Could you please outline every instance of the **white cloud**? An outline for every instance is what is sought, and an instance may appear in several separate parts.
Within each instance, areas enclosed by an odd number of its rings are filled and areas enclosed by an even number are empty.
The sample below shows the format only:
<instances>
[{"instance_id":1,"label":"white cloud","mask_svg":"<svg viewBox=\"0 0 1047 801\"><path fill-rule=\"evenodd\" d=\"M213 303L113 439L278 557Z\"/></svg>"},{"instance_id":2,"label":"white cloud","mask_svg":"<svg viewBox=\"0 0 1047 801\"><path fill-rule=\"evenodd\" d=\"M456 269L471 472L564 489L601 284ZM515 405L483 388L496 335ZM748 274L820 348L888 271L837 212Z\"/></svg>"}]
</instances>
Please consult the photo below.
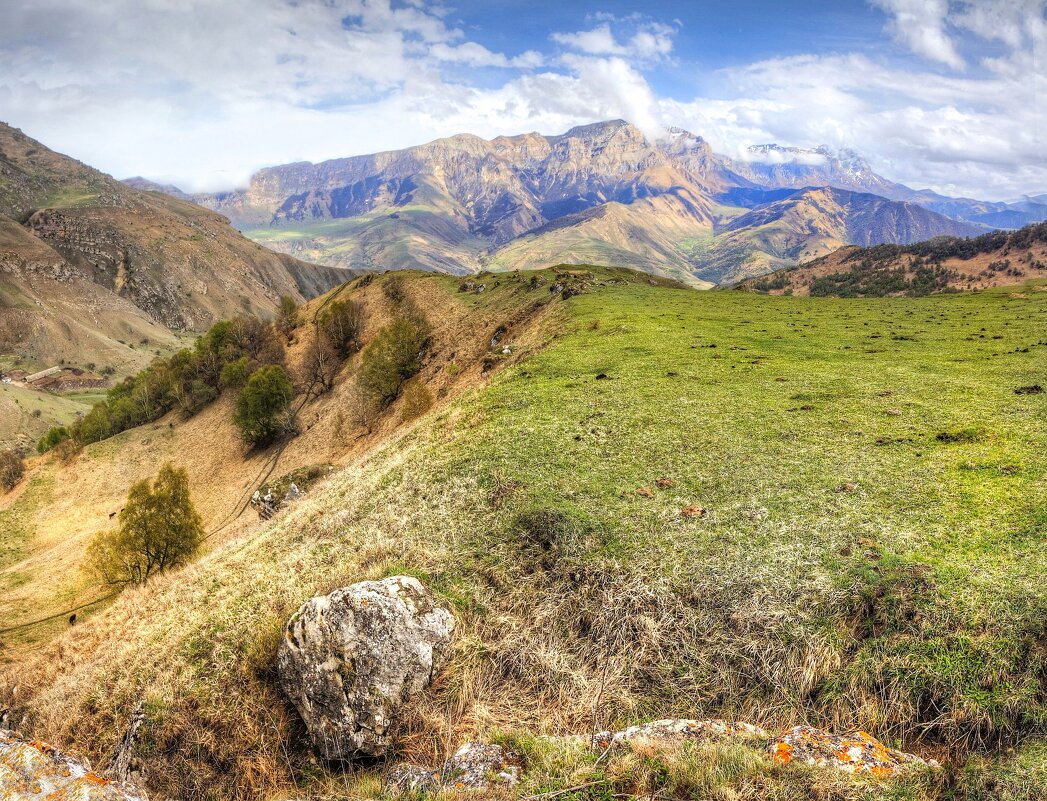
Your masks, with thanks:
<instances>
[{"instance_id":1,"label":"white cloud","mask_svg":"<svg viewBox=\"0 0 1047 801\"><path fill-rule=\"evenodd\" d=\"M894 15L888 27L895 39L907 46L915 53L958 70L964 68L965 64L945 30L945 26L949 8L948 0L872 0L873 4Z\"/></svg>"},{"instance_id":2,"label":"white cloud","mask_svg":"<svg viewBox=\"0 0 1047 801\"><path fill-rule=\"evenodd\" d=\"M673 38L676 33L676 28L660 22L638 20L634 17L620 20L609 15L602 15L603 22L590 29L572 32L555 32L549 36L551 40L576 53L598 56L617 56L649 61L654 61L668 57L673 50ZM608 20L626 24L634 30L620 41L615 35Z\"/></svg>"},{"instance_id":3,"label":"white cloud","mask_svg":"<svg viewBox=\"0 0 1047 801\"><path fill-rule=\"evenodd\" d=\"M475 42L466 42L455 46L441 42L432 46L429 50L429 55L441 62L460 63L481 67L486 66L508 68L532 69L542 66L544 60L541 54L533 50L528 50L514 57L508 57L501 53L494 52Z\"/></svg>"},{"instance_id":4,"label":"white cloud","mask_svg":"<svg viewBox=\"0 0 1047 801\"><path fill-rule=\"evenodd\" d=\"M771 59L706 76L718 97L660 97L647 80L650 68L670 65L677 28L642 17L595 16L581 32L555 34L548 52L499 53L467 37L441 8L423 2L394 6L387 0L190 0L143 4L138 0L38 0L5 7L0 36L0 116L51 146L122 177L139 173L193 190L241 186L258 166L394 149L465 131L487 137L536 130L550 135L595 120L622 117L652 134L664 125L677 124L707 138L719 152L738 156L755 143L855 148L886 176L907 184L977 197L1004 198L1047 190L1047 122L1043 0L986 1L956 5L946 18L933 15L940 31L990 41L994 56L966 73L940 73L941 53L925 54L933 68L899 67L886 56L832 54ZM482 86L466 82L464 68L498 69Z\"/></svg>"}]
</instances>

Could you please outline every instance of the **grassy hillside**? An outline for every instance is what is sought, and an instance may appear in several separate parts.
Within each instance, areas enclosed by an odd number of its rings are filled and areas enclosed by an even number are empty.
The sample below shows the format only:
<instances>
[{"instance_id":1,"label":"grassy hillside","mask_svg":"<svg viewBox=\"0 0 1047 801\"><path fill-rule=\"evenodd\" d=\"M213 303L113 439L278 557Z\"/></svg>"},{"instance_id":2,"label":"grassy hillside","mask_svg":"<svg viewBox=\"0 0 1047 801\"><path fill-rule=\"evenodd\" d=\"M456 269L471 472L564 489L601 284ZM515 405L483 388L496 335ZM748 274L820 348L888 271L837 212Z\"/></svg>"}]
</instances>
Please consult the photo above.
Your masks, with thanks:
<instances>
[{"instance_id":1,"label":"grassy hillside","mask_svg":"<svg viewBox=\"0 0 1047 801\"><path fill-rule=\"evenodd\" d=\"M910 245L885 244L868 247L842 247L829 254L780 271L771 276L745 281L744 286L759 291L781 294L852 297L916 296L949 291L983 289L1017 284L1047 277L1047 223L1039 223L1011 232L998 231L971 238L939 237Z\"/></svg>"},{"instance_id":2,"label":"grassy hillside","mask_svg":"<svg viewBox=\"0 0 1047 801\"><path fill-rule=\"evenodd\" d=\"M387 445L348 453L343 470L283 516L223 539L196 564L130 592L83 624L17 658L0 678L1 704L35 734L77 747L104 764L139 700L145 710L145 775L158 794L190 798L282 798L331 789L366 795L379 792L368 773L334 776L311 760L301 725L277 689L272 663L282 624L305 598L358 580L408 572L419 576L452 607L460 625L450 666L405 723L402 752L430 760L474 733L564 733L664 716L723 715L779 727L799 722L861 728L950 765L939 777L897 785L865 784L729 754L710 755L711 777L702 798L933 798L1029 799L1045 769L1047 594L1042 540L1047 532L1047 395L1014 390L1044 383L1047 294L1043 286L913 299L845 300L695 292L597 270L580 296L547 305L521 356L487 379L480 373L418 423L388 429ZM530 274L490 277L482 295L455 293L456 280L432 275L407 282L436 309L454 309L459 336L477 313L489 324L514 316L546 291L529 289ZM573 778L613 769L583 762L534 771L519 794L566 789ZM558 797L607 798L637 792L635 771L610 786ZM451 372L460 356L450 344L427 365L426 379Z\"/></svg>"}]
</instances>

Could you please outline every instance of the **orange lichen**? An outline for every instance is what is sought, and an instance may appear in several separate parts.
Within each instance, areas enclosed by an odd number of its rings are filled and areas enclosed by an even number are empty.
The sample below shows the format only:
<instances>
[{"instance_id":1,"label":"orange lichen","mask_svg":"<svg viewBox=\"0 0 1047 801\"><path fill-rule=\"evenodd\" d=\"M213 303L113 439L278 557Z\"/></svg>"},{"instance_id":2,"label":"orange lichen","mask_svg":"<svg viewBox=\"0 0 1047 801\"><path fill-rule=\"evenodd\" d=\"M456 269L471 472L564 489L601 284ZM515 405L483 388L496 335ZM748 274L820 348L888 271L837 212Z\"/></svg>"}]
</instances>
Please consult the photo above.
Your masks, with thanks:
<instances>
[{"instance_id":1,"label":"orange lichen","mask_svg":"<svg viewBox=\"0 0 1047 801\"><path fill-rule=\"evenodd\" d=\"M773 756L773 760L775 763L784 765L789 763L792 759L793 747L787 743L783 742L778 742L775 748Z\"/></svg>"}]
</instances>

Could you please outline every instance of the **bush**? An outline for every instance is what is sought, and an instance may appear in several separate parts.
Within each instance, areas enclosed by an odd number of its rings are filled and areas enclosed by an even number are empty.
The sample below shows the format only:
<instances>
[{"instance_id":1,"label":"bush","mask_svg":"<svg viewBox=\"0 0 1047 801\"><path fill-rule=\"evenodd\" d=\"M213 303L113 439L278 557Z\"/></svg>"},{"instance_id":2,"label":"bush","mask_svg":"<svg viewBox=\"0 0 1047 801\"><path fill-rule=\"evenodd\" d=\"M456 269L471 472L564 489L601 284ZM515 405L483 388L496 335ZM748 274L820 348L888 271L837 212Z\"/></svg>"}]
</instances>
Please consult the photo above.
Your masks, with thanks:
<instances>
[{"instance_id":1,"label":"bush","mask_svg":"<svg viewBox=\"0 0 1047 801\"><path fill-rule=\"evenodd\" d=\"M358 379L362 390L366 397L380 405L386 405L397 397L405 381L418 372L421 367L420 357L427 346L430 333L428 324L418 316L399 318L382 330L364 351Z\"/></svg>"},{"instance_id":2,"label":"bush","mask_svg":"<svg viewBox=\"0 0 1047 801\"><path fill-rule=\"evenodd\" d=\"M89 548L88 559L93 571L109 585L139 584L155 574L185 563L197 552L204 535L201 520L192 504L186 471L166 463L153 484L147 478L132 485L124 509L120 512L118 529L99 534Z\"/></svg>"},{"instance_id":3,"label":"bush","mask_svg":"<svg viewBox=\"0 0 1047 801\"><path fill-rule=\"evenodd\" d=\"M285 295L280 298L277 318L276 321L276 327L285 337L289 342L293 334L294 328L298 325L299 317L299 309L297 304L292 297Z\"/></svg>"},{"instance_id":4,"label":"bush","mask_svg":"<svg viewBox=\"0 0 1047 801\"><path fill-rule=\"evenodd\" d=\"M81 444L88 444L100 441L118 432L114 427L109 407L104 403L97 403L74 427L76 438Z\"/></svg>"},{"instance_id":5,"label":"bush","mask_svg":"<svg viewBox=\"0 0 1047 801\"><path fill-rule=\"evenodd\" d=\"M25 469L25 464L21 453L12 449L0 451L0 485L5 491L9 491L14 488L24 475Z\"/></svg>"},{"instance_id":6,"label":"bush","mask_svg":"<svg viewBox=\"0 0 1047 801\"><path fill-rule=\"evenodd\" d=\"M403 402L402 415L405 422L419 417L431 408L433 404L433 398L431 393L424 383L418 376L405 383L403 391Z\"/></svg>"},{"instance_id":7,"label":"bush","mask_svg":"<svg viewBox=\"0 0 1047 801\"><path fill-rule=\"evenodd\" d=\"M38 442L36 448L37 452L41 454L45 453L51 450L61 442L69 438L70 434L67 428L60 426L53 426L44 434Z\"/></svg>"},{"instance_id":8,"label":"bush","mask_svg":"<svg viewBox=\"0 0 1047 801\"><path fill-rule=\"evenodd\" d=\"M362 316L359 304L351 300L344 300L331 303L319 318L319 327L322 334L343 360L359 349L362 326Z\"/></svg>"},{"instance_id":9,"label":"bush","mask_svg":"<svg viewBox=\"0 0 1047 801\"><path fill-rule=\"evenodd\" d=\"M289 406L294 394L293 386L285 370L277 365L270 365L253 372L237 398L234 414L234 421L238 427L245 442L253 446L267 445L285 430Z\"/></svg>"},{"instance_id":10,"label":"bush","mask_svg":"<svg viewBox=\"0 0 1047 801\"><path fill-rule=\"evenodd\" d=\"M303 370L305 381L308 385L308 392L319 395L333 387L335 377L340 367L341 362L335 348L321 332L317 332L317 336L309 346L305 353L303 363Z\"/></svg>"},{"instance_id":11,"label":"bush","mask_svg":"<svg viewBox=\"0 0 1047 801\"><path fill-rule=\"evenodd\" d=\"M228 389L239 389L246 385L252 371L248 356L243 356L226 364L222 369L220 375L220 387Z\"/></svg>"},{"instance_id":12,"label":"bush","mask_svg":"<svg viewBox=\"0 0 1047 801\"><path fill-rule=\"evenodd\" d=\"M382 285L383 292L390 301L394 303L399 303L403 302L406 296L406 292L405 283L402 275L392 275L386 279Z\"/></svg>"}]
</instances>

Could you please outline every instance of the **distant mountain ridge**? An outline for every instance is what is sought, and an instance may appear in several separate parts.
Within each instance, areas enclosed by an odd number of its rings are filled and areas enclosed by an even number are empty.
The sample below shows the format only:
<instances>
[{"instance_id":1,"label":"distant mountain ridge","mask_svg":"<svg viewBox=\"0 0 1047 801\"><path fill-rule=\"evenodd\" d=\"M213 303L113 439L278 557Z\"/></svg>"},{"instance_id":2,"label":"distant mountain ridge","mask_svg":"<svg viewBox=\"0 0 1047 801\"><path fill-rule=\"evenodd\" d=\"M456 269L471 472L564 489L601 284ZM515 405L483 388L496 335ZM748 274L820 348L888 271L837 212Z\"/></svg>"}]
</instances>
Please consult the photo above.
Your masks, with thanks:
<instances>
[{"instance_id":1,"label":"distant mountain ridge","mask_svg":"<svg viewBox=\"0 0 1047 801\"><path fill-rule=\"evenodd\" d=\"M331 265L380 270L406 267L466 274L487 268L512 269L561 263L610 263L630 266L704 286L769 271L803 255L819 255L841 245L916 241L941 234L968 236L984 232L990 223L961 216L1030 213L917 191L880 177L857 153L761 145L750 148L751 161L719 156L702 137L675 127L654 141L623 119L578 126L556 137L534 133L490 139L462 134L406 149L312 163L300 162L258 170L246 188L194 197L196 201L223 214L254 240L292 255ZM827 186L881 199L833 197L828 204L808 202L798 214L797 202L751 214L761 206L784 202L793 193ZM772 216L781 230L767 231ZM951 215L933 208L950 204Z\"/></svg>"},{"instance_id":2,"label":"distant mountain ridge","mask_svg":"<svg viewBox=\"0 0 1047 801\"><path fill-rule=\"evenodd\" d=\"M826 255L763 277L742 282L739 287L772 294L827 295L858 297L894 295L917 296L949 291L982 289L998 286L1021 284L1030 279L1047 279L1047 222L1040 222L1015 231L995 231L972 238L941 236L913 244L880 244L869 247L842 247Z\"/></svg>"}]
</instances>

